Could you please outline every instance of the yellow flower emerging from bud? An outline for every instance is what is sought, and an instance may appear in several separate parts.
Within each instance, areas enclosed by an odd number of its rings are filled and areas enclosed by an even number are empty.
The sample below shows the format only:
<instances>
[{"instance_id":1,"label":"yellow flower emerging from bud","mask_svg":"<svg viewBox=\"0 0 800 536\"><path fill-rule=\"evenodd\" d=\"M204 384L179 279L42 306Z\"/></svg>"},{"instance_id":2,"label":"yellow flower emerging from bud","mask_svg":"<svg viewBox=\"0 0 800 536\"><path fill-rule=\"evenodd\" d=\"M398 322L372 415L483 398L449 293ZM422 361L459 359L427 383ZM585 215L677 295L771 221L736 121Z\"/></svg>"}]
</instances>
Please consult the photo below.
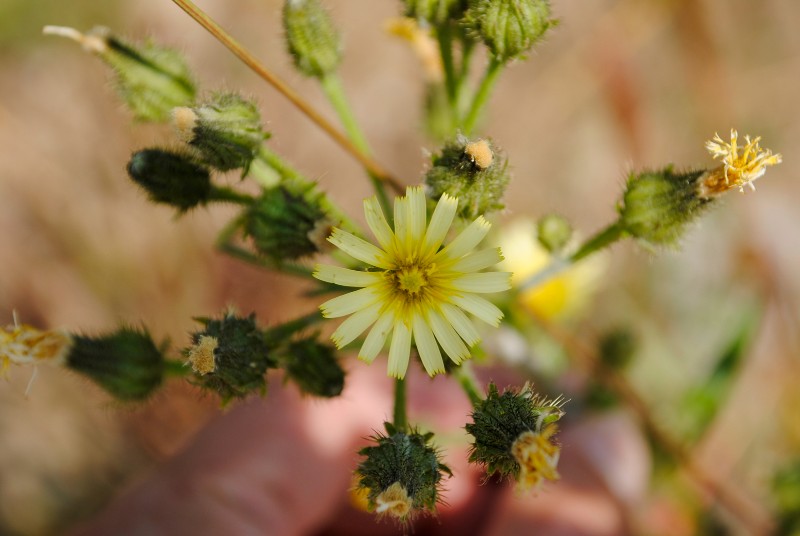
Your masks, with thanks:
<instances>
[{"instance_id":1,"label":"yellow flower emerging from bud","mask_svg":"<svg viewBox=\"0 0 800 536\"><path fill-rule=\"evenodd\" d=\"M709 171L700 181L700 197L709 197L723 193L734 188L738 188L743 191L745 185L749 185L751 189L755 189L753 182L765 174L766 168L782 162L782 154L774 154L768 149L762 149L759 144L761 137L757 137L751 140L749 135L745 135L745 143L743 147L739 146L737 130L731 129L730 143L726 143L717 133L713 140L706 141L706 147L715 159L722 159L722 165Z\"/></svg>"},{"instance_id":2,"label":"yellow flower emerging from bud","mask_svg":"<svg viewBox=\"0 0 800 536\"><path fill-rule=\"evenodd\" d=\"M190 349L188 357L188 363L197 374L204 375L213 372L216 368L216 362L214 352L218 346L218 339L211 336L203 335L198 342Z\"/></svg>"},{"instance_id":3,"label":"yellow flower emerging from bud","mask_svg":"<svg viewBox=\"0 0 800 536\"><path fill-rule=\"evenodd\" d=\"M389 515L399 519L405 519L412 509L413 503L406 490L399 482L395 482L375 498L375 513Z\"/></svg>"},{"instance_id":4,"label":"yellow flower emerging from bud","mask_svg":"<svg viewBox=\"0 0 800 536\"><path fill-rule=\"evenodd\" d=\"M15 325L0 329L0 371L4 371L11 363L19 365L45 363L57 365L64 364L73 344L73 338L69 334L59 331L42 331L27 325Z\"/></svg>"},{"instance_id":5,"label":"yellow flower emerging from bud","mask_svg":"<svg viewBox=\"0 0 800 536\"><path fill-rule=\"evenodd\" d=\"M529 430L522 433L512 445L511 450L512 455L520 467L518 482L519 487L526 490L537 490L545 480L555 481L560 478L556 468L560 454L560 447L551 441L552 436L557 433L559 427L554 423L545 426L543 430L539 433Z\"/></svg>"}]
</instances>

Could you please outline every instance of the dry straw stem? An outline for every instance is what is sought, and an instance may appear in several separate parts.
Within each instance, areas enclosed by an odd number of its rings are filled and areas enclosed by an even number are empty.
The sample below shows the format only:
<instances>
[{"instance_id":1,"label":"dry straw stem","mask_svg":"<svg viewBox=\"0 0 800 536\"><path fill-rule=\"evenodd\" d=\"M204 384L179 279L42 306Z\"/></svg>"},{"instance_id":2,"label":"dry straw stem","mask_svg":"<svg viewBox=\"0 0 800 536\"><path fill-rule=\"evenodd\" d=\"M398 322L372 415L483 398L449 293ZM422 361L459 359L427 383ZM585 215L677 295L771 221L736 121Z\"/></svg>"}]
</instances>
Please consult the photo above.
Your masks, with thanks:
<instances>
[{"instance_id":1,"label":"dry straw stem","mask_svg":"<svg viewBox=\"0 0 800 536\"><path fill-rule=\"evenodd\" d=\"M736 520L746 529L748 534L765 536L773 533L774 525L772 517L762 506L733 486L708 472L705 467L696 462L690 452L659 424L645 402L622 374L602 363L596 352L565 330L543 317L534 313L537 321L543 329L567 351L579 364L600 377L601 381L614 391L636 415L653 440L682 466L684 472L703 492L708 502L718 501L731 517Z\"/></svg>"},{"instance_id":2,"label":"dry straw stem","mask_svg":"<svg viewBox=\"0 0 800 536\"><path fill-rule=\"evenodd\" d=\"M305 115L331 137L338 144L364 166L366 170L380 180L391 186L396 192L401 194L405 191L405 187L381 165L372 158L359 150L347 136L326 119L304 99L258 60L202 10L189 0L171 0L217 39L254 72L281 93Z\"/></svg>"}]
</instances>

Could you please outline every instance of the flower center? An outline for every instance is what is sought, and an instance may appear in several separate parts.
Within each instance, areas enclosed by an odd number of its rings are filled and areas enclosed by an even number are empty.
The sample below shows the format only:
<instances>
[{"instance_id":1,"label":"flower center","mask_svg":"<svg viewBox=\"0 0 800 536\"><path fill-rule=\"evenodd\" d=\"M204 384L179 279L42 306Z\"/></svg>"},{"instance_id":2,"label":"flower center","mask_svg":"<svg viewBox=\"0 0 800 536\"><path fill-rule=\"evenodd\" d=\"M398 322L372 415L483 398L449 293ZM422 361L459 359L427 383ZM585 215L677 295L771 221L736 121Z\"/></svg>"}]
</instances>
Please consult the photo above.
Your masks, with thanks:
<instances>
[{"instance_id":1,"label":"flower center","mask_svg":"<svg viewBox=\"0 0 800 536\"><path fill-rule=\"evenodd\" d=\"M426 270L416 265L404 267L395 272L395 276L398 288L403 291L408 295L415 296L421 292L424 287L428 286L428 282Z\"/></svg>"}]
</instances>

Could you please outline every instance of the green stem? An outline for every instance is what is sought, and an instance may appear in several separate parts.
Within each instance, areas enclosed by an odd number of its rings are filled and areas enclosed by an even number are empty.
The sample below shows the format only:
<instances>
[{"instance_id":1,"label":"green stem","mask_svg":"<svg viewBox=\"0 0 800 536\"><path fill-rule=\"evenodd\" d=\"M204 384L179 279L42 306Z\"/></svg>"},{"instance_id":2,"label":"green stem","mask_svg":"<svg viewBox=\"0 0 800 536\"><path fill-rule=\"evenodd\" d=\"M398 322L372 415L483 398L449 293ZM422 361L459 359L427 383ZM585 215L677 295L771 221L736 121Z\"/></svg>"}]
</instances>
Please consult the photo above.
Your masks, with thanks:
<instances>
[{"instance_id":1,"label":"green stem","mask_svg":"<svg viewBox=\"0 0 800 536\"><path fill-rule=\"evenodd\" d=\"M395 379L394 405L393 424L398 431L407 431L406 396L406 379Z\"/></svg>"},{"instance_id":2,"label":"green stem","mask_svg":"<svg viewBox=\"0 0 800 536\"><path fill-rule=\"evenodd\" d=\"M187 376L191 374L191 368L187 366L184 362L176 360L166 359L164 363L164 375L167 377L183 377Z\"/></svg>"},{"instance_id":3,"label":"green stem","mask_svg":"<svg viewBox=\"0 0 800 536\"><path fill-rule=\"evenodd\" d=\"M483 393L474 374L471 363L465 362L455 369L454 374L474 407L481 403L484 399Z\"/></svg>"},{"instance_id":4,"label":"green stem","mask_svg":"<svg viewBox=\"0 0 800 536\"><path fill-rule=\"evenodd\" d=\"M260 161L279 174L283 179L292 180L304 180L302 173L301 173L289 164L280 156L265 145L262 145L257 153L255 163Z\"/></svg>"},{"instance_id":5,"label":"green stem","mask_svg":"<svg viewBox=\"0 0 800 536\"><path fill-rule=\"evenodd\" d=\"M298 318L271 328L265 331L265 338L270 341L278 342L292 335L296 332L307 328L324 320L319 309L313 312Z\"/></svg>"},{"instance_id":6,"label":"green stem","mask_svg":"<svg viewBox=\"0 0 800 536\"><path fill-rule=\"evenodd\" d=\"M495 58L491 58L483 78L480 83L478 90L473 100L467 115L462 126L464 132L468 135L472 132L476 124L485 105L488 101L495 84L502 69L505 64Z\"/></svg>"},{"instance_id":7,"label":"green stem","mask_svg":"<svg viewBox=\"0 0 800 536\"><path fill-rule=\"evenodd\" d=\"M454 64L452 41L452 31L450 23L446 23L436 30L436 34L442 60L442 65L444 73L444 81L446 92L452 115L456 110L456 78Z\"/></svg>"},{"instance_id":8,"label":"green stem","mask_svg":"<svg viewBox=\"0 0 800 536\"><path fill-rule=\"evenodd\" d=\"M345 94L341 81L336 73L330 73L320 79L322 89L337 114L348 137L359 151L369 156L372 154L369 144L354 115ZM385 189L385 185L381 178L367 170L370 179L384 213L391 217L391 205Z\"/></svg>"},{"instance_id":9,"label":"green stem","mask_svg":"<svg viewBox=\"0 0 800 536\"><path fill-rule=\"evenodd\" d=\"M224 202L230 202L247 206L249 206L254 202L255 198L251 195L238 192L230 188L222 187L212 186L209 196L209 200Z\"/></svg>"},{"instance_id":10,"label":"green stem","mask_svg":"<svg viewBox=\"0 0 800 536\"><path fill-rule=\"evenodd\" d=\"M573 254L566 258L554 258L550 264L538 272L530 276L519 285L519 290L524 291L528 289L537 287L586 257L609 246L626 235L624 229L618 222L614 222L607 227L596 234L581 245Z\"/></svg>"},{"instance_id":11,"label":"green stem","mask_svg":"<svg viewBox=\"0 0 800 536\"><path fill-rule=\"evenodd\" d=\"M615 222L596 234L588 240L574 253L569 258L570 263L574 263L597 251L604 249L624 236L624 229L619 222Z\"/></svg>"},{"instance_id":12,"label":"green stem","mask_svg":"<svg viewBox=\"0 0 800 536\"><path fill-rule=\"evenodd\" d=\"M236 245L234 241L236 235L243 223L243 216L239 216L230 222L220 233L217 239L216 244L217 249L230 256L252 265L271 269L291 275L308 278L312 278L312 270L305 266L289 263L277 263L267 258L262 257Z\"/></svg>"},{"instance_id":13,"label":"green stem","mask_svg":"<svg viewBox=\"0 0 800 536\"><path fill-rule=\"evenodd\" d=\"M461 42L462 44L461 63L455 89L455 106L454 110L457 118L457 124L460 124L462 113L462 102L466 83L468 79L472 54L475 48L475 44L473 40L467 37L462 37Z\"/></svg>"}]
</instances>

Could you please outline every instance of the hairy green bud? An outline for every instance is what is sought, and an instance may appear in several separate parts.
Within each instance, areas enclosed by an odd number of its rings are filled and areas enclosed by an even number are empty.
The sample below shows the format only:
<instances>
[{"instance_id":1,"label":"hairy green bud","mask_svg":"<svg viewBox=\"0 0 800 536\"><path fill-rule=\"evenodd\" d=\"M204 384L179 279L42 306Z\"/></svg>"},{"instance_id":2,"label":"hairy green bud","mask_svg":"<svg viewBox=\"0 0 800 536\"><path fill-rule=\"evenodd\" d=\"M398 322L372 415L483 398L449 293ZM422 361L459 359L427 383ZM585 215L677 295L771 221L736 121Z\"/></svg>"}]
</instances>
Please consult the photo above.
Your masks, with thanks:
<instances>
[{"instance_id":1,"label":"hairy green bud","mask_svg":"<svg viewBox=\"0 0 800 536\"><path fill-rule=\"evenodd\" d=\"M436 504L439 500L440 483L445 475L452 476L450 469L441 462L440 455L436 448L430 445L433 433L421 434L415 431L406 432L397 429L389 423L385 423L387 435L377 434L371 439L376 445L363 448L358 453L366 458L357 467L356 474L359 479L359 487L366 490L370 510L383 515L390 515L401 521L406 521L417 512L435 512Z\"/></svg>"},{"instance_id":2,"label":"hairy green bud","mask_svg":"<svg viewBox=\"0 0 800 536\"><path fill-rule=\"evenodd\" d=\"M546 31L557 22L551 18L551 10L548 0L471 0L465 19L467 26L485 43L491 54L497 61L504 63L523 55L541 40Z\"/></svg>"},{"instance_id":3,"label":"hairy green bud","mask_svg":"<svg viewBox=\"0 0 800 536\"><path fill-rule=\"evenodd\" d=\"M508 390L500 394L494 384L490 383L487 398L476 405L472 417L472 423L466 425L466 430L474 438L469 461L483 465L489 475L496 473L516 480L522 488L538 488L544 480L557 480L559 476L556 470L560 449L550 440L557 431L556 421L562 416L562 399L548 400L533 392L527 384L520 392Z\"/></svg>"},{"instance_id":4,"label":"hairy green bud","mask_svg":"<svg viewBox=\"0 0 800 536\"><path fill-rule=\"evenodd\" d=\"M324 9L319 0L285 0L283 11L283 21L288 49L294 60L296 68L305 75L311 77L322 78L335 71L341 60L341 51L342 47L340 37L328 12Z\"/></svg>"},{"instance_id":5,"label":"hairy green bud","mask_svg":"<svg viewBox=\"0 0 800 536\"><path fill-rule=\"evenodd\" d=\"M449 21L455 21L462 18L467 8L468 0L403 0L404 10L404 15L411 18L426 22L434 26L440 26L445 24Z\"/></svg>"},{"instance_id":6,"label":"hairy green bud","mask_svg":"<svg viewBox=\"0 0 800 536\"><path fill-rule=\"evenodd\" d=\"M561 216L554 214L542 216L537 223L537 237L539 242L548 252L553 253L561 252L568 243L572 235L572 228L568 220Z\"/></svg>"},{"instance_id":7,"label":"hairy green bud","mask_svg":"<svg viewBox=\"0 0 800 536\"><path fill-rule=\"evenodd\" d=\"M604 334L601 338L599 348L600 357L603 363L613 368L620 369L628 365L634 356L637 348L637 341L634 335L627 329L622 328L616 329Z\"/></svg>"},{"instance_id":8,"label":"hairy green bud","mask_svg":"<svg viewBox=\"0 0 800 536\"><path fill-rule=\"evenodd\" d=\"M147 121L166 121L174 107L189 105L194 101L196 90L192 75L182 54L172 49L160 46L150 42L139 44L128 43L112 35L109 29L97 26L85 35L71 28L48 26L43 31L47 34L58 35L72 39L80 43L84 49L95 54L114 70L117 90L137 119Z\"/></svg>"},{"instance_id":9,"label":"hairy green bud","mask_svg":"<svg viewBox=\"0 0 800 536\"><path fill-rule=\"evenodd\" d=\"M165 370L165 362L161 351L157 348L149 334L129 328L122 328L111 334L98 337L91 337L75 335L70 351L66 359L66 367L89 377L117 399L124 400L140 400L146 398L162 384Z\"/></svg>"},{"instance_id":10,"label":"hairy green bud","mask_svg":"<svg viewBox=\"0 0 800 536\"><path fill-rule=\"evenodd\" d=\"M336 349L332 346L318 342L316 336L293 341L289 343L279 359L289 378L295 382L304 393L320 397L334 397L340 395L344 386L345 373L338 361Z\"/></svg>"},{"instance_id":11,"label":"hairy green bud","mask_svg":"<svg viewBox=\"0 0 800 536\"><path fill-rule=\"evenodd\" d=\"M699 195L699 180L704 174L704 170L675 173L671 166L658 171L648 171L630 174L626 188L618 209L620 216L619 224L625 232L653 246L674 246L684 233L687 225L696 219L711 202L713 198L704 198Z\"/></svg>"},{"instance_id":12,"label":"hairy green bud","mask_svg":"<svg viewBox=\"0 0 800 536\"><path fill-rule=\"evenodd\" d=\"M480 215L503 209L504 205L502 199L510 179L507 162L488 139L470 140L460 137L454 141L445 144L440 154L434 155L431 168L425 176L425 181L430 190L432 199L437 200L446 193L459 199L459 216L469 219L473 219Z\"/></svg>"},{"instance_id":13,"label":"hairy green bud","mask_svg":"<svg viewBox=\"0 0 800 536\"><path fill-rule=\"evenodd\" d=\"M188 155L156 148L140 150L133 154L127 166L128 173L132 180L144 189L153 202L167 204L176 207L182 212L206 202L211 194L212 189L209 170L195 161L193 157Z\"/></svg>"},{"instance_id":14,"label":"hairy green bud","mask_svg":"<svg viewBox=\"0 0 800 536\"><path fill-rule=\"evenodd\" d=\"M235 93L220 93L215 95L208 101L193 107L178 107L173 110L173 122L181 136L187 143L198 150L204 162L217 170L224 171L242 168L246 174L261 145L268 135L263 129L259 112L254 102L247 100Z\"/></svg>"},{"instance_id":15,"label":"hairy green bud","mask_svg":"<svg viewBox=\"0 0 800 536\"><path fill-rule=\"evenodd\" d=\"M323 206L323 194L317 191L313 183L303 185L281 185L265 191L262 195L248 210L245 217L245 234L251 238L257 251L276 261L295 260L320 252L325 246L325 239L330 235L331 223Z\"/></svg>"},{"instance_id":16,"label":"hairy green bud","mask_svg":"<svg viewBox=\"0 0 800 536\"><path fill-rule=\"evenodd\" d=\"M216 391L225 403L234 398L242 398L254 392L264 394L266 390L265 374L269 368L274 368L278 365L272 354L273 348L267 341L263 332L256 326L255 316L240 317L228 312L220 319L204 319L205 329L191 334L192 346L183 351L194 371L196 384L206 389Z\"/></svg>"}]
</instances>

